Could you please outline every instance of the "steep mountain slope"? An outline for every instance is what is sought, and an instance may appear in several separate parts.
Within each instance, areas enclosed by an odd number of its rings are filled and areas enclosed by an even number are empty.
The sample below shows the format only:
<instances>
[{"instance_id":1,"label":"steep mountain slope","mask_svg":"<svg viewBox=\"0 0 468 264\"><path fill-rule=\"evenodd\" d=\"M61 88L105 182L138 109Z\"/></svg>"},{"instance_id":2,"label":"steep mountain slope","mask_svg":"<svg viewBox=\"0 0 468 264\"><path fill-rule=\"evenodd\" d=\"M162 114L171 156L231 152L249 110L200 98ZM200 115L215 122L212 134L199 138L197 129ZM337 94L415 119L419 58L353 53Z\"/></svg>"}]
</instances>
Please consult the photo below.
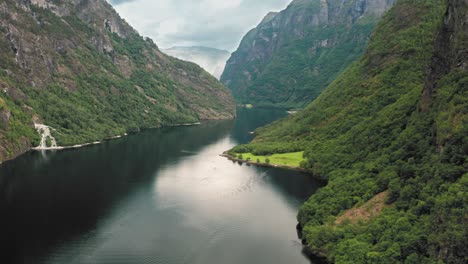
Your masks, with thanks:
<instances>
[{"instance_id":1,"label":"steep mountain slope","mask_svg":"<svg viewBox=\"0 0 468 264\"><path fill-rule=\"evenodd\" d=\"M231 55L228 51L205 47L173 47L169 49L163 49L162 51L167 54L182 60L189 61L197 64L207 71L215 77L219 79L224 70L227 61Z\"/></svg>"},{"instance_id":2,"label":"steep mountain slope","mask_svg":"<svg viewBox=\"0 0 468 264\"><path fill-rule=\"evenodd\" d=\"M381 15L392 6L395 0L294 0L287 8L279 13L269 13L261 23L244 37L238 49L227 62L226 68L221 78L222 82L232 90L237 102L253 104L259 106L268 106L294 108L301 108L315 99L332 80L351 63L360 57L366 46L370 34Z\"/></svg>"},{"instance_id":3,"label":"steep mountain slope","mask_svg":"<svg viewBox=\"0 0 468 264\"><path fill-rule=\"evenodd\" d=\"M194 122L203 119L221 119L234 117L235 106L229 91L220 83L197 65L164 55L150 39L144 39L123 20L105 0L90 1L86 0L5 0L0 3L0 113L0 161L13 157L38 144L39 138L34 128L34 123L41 123L52 127L52 132L60 146L94 141L144 128Z\"/></svg>"},{"instance_id":4,"label":"steep mountain slope","mask_svg":"<svg viewBox=\"0 0 468 264\"><path fill-rule=\"evenodd\" d=\"M466 263L468 259L466 243L468 236L467 210L468 206L468 29L468 0L399 0L378 25L363 57L351 66L302 112L261 129L253 143L235 148L230 154L241 153L267 154L305 150L303 166L329 179L328 185L315 194L302 207L298 216L306 241L315 252L323 254L336 263L434 263L438 261L445 263ZM357 216L346 220L346 216L365 211L376 214L361 217L362 221L356 221ZM386 204L366 203L382 196L387 194Z\"/></svg>"}]
</instances>

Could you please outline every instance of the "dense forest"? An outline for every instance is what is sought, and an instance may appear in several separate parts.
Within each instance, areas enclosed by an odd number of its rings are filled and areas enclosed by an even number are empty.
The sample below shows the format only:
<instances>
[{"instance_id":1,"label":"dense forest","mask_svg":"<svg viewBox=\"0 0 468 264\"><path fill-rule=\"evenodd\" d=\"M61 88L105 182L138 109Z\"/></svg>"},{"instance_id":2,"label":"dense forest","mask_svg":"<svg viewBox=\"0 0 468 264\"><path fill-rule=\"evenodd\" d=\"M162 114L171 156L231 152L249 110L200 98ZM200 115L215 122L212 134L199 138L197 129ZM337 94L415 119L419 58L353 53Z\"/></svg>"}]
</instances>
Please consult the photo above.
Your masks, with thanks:
<instances>
[{"instance_id":1,"label":"dense forest","mask_svg":"<svg viewBox=\"0 0 468 264\"><path fill-rule=\"evenodd\" d=\"M151 39L143 38L121 18L105 0L89 1L40 1L36 0L24 1L5 0L0 3L0 130L0 161L12 158L38 144L39 136L33 127L35 123L49 125L58 144L63 146L97 141L107 138L152 127L197 122L204 119L227 119L235 117L235 105L230 93L223 85L197 65L175 59L162 53Z\"/></svg>"},{"instance_id":2,"label":"dense forest","mask_svg":"<svg viewBox=\"0 0 468 264\"><path fill-rule=\"evenodd\" d=\"M252 153L259 155L305 151L301 166L328 180L328 185L317 192L302 207L298 215L304 239L315 253L324 255L334 263L468 263L468 224L467 219L468 197L468 88L468 23L468 2L461 0L399 0L376 27L365 54L348 68L313 102L304 111L257 130L257 138L250 144L236 147L229 153Z\"/></svg>"},{"instance_id":3,"label":"dense forest","mask_svg":"<svg viewBox=\"0 0 468 264\"><path fill-rule=\"evenodd\" d=\"M258 26L250 31L243 39L239 47L227 62L221 81L231 89L237 102L244 104L251 104L262 107L297 108L303 108L320 94L344 69L361 56L367 44L371 33L383 13L394 4L395 0L351 0L347 1L335 0L322 1L318 0L303 1L295 0L284 10L278 13L269 13Z\"/></svg>"}]
</instances>

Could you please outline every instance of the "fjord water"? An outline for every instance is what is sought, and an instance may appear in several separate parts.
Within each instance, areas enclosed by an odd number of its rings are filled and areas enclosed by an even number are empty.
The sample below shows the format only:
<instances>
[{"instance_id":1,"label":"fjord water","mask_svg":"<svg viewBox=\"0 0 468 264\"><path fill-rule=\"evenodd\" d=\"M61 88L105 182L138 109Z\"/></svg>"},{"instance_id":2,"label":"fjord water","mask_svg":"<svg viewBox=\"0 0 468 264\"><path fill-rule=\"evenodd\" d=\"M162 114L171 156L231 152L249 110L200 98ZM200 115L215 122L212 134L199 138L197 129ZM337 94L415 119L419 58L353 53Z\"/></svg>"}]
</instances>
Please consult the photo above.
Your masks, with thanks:
<instances>
[{"instance_id":1,"label":"fjord water","mask_svg":"<svg viewBox=\"0 0 468 264\"><path fill-rule=\"evenodd\" d=\"M238 165L218 155L237 144L248 142L253 136L247 133L286 114L282 111L251 109L239 109L237 120L206 122L199 126L155 129L97 145L79 149L54 152L32 152L0 166L0 263L198 263L202 264L221 263L311 263L304 255L295 229L297 209L321 185L309 175L278 169Z\"/></svg>"}]
</instances>

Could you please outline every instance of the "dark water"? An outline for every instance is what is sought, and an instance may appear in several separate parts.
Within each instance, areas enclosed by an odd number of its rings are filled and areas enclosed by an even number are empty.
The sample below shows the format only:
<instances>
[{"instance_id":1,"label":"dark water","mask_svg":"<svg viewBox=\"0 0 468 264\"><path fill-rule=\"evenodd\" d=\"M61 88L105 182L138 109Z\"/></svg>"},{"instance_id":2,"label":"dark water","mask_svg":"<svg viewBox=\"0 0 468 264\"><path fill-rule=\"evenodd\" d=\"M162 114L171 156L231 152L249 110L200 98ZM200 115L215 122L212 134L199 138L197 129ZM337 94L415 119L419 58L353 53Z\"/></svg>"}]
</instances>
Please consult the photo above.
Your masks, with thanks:
<instances>
[{"instance_id":1,"label":"dark water","mask_svg":"<svg viewBox=\"0 0 468 264\"><path fill-rule=\"evenodd\" d=\"M82 149L53 152L33 152L0 166L0 263L197 263L201 264L222 263L311 263L302 253L302 247L295 231L297 207L321 185L311 177L297 172L238 165L218 155L238 143L244 143L251 139L249 132L286 114L280 111L239 109L239 118L235 121L208 122L200 126L157 129Z\"/></svg>"}]
</instances>

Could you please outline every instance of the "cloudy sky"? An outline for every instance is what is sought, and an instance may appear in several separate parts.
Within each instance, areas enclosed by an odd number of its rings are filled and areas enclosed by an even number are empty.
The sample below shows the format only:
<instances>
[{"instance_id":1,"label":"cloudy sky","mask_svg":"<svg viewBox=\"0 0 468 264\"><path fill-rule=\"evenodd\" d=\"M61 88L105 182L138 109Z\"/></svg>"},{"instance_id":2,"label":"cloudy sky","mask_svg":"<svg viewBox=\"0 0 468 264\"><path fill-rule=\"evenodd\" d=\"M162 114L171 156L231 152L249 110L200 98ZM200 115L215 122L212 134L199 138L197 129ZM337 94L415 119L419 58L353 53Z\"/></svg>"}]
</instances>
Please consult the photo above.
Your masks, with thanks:
<instances>
[{"instance_id":1,"label":"cloudy sky","mask_svg":"<svg viewBox=\"0 0 468 264\"><path fill-rule=\"evenodd\" d=\"M249 30L257 25L268 12L283 10L291 0L108 0L120 14L124 18L143 35L151 38L162 48L168 48L174 46L205 46L234 51L237 47L241 39Z\"/></svg>"}]
</instances>

